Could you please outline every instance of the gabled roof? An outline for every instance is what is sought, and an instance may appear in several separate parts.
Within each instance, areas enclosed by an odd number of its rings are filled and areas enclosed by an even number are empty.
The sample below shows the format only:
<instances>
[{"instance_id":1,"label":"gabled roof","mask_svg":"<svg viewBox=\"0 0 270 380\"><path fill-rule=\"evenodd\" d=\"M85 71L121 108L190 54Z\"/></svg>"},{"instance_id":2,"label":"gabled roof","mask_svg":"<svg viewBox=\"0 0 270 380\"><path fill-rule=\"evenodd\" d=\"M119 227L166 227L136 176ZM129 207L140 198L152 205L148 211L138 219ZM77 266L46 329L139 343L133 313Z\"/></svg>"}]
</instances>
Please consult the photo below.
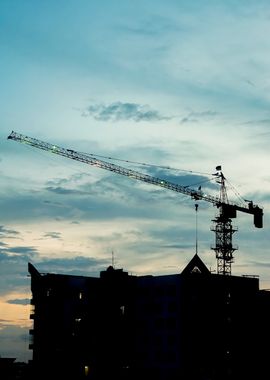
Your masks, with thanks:
<instances>
[{"instance_id":1,"label":"gabled roof","mask_svg":"<svg viewBox=\"0 0 270 380\"><path fill-rule=\"evenodd\" d=\"M197 253L196 253L191 260L184 269L181 273L181 275L190 275L195 274L210 275L211 273L210 271L203 262L200 258Z\"/></svg>"}]
</instances>

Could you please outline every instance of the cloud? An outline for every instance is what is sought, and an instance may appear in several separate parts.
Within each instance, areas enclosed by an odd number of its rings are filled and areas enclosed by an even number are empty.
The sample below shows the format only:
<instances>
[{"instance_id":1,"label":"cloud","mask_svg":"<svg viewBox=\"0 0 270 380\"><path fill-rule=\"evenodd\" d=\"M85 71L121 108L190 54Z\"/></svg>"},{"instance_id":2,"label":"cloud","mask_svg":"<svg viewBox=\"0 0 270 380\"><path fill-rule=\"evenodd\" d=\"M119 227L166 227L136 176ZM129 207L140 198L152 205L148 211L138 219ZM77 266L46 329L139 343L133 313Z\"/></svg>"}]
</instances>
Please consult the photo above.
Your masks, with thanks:
<instances>
[{"instance_id":1,"label":"cloud","mask_svg":"<svg viewBox=\"0 0 270 380\"><path fill-rule=\"evenodd\" d=\"M14 319L0 319L0 328L1 330L4 326L5 327L9 326L14 323Z\"/></svg>"},{"instance_id":2,"label":"cloud","mask_svg":"<svg viewBox=\"0 0 270 380\"><path fill-rule=\"evenodd\" d=\"M58 186L57 187L47 186L45 189L50 192L51 192L63 195L78 194L86 194L82 192L75 189L69 189Z\"/></svg>"},{"instance_id":3,"label":"cloud","mask_svg":"<svg viewBox=\"0 0 270 380\"><path fill-rule=\"evenodd\" d=\"M32 351L28 350L29 340L29 327L12 326L8 326L2 325L1 334L1 354L6 357L15 357L19 361L27 362L28 360L32 358Z\"/></svg>"},{"instance_id":4,"label":"cloud","mask_svg":"<svg viewBox=\"0 0 270 380\"><path fill-rule=\"evenodd\" d=\"M115 102L108 105L100 104L90 105L83 111L82 116L86 117L91 116L96 120L103 121L114 121L131 120L136 122L147 121L159 121L171 119L170 117L162 115L156 110L151 109L146 105L142 105L134 103L129 103Z\"/></svg>"},{"instance_id":5,"label":"cloud","mask_svg":"<svg viewBox=\"0 0 270 380\"><path fill-rule=\"evenodd\" d=\"M35 247L31 246L5 246L4 248L0 249L0 262L1 260L1 256L6 257L4 256L11 258L21 257L22 258L28 258L33 257L36 253L37 255L38 251Z\"/></svg>"},{"instance_id":6,"label":"cloud","mask_svg":"<svg viewBox=\"0 0 270 380\"><path fill-rule=\"evenodd\" d=\"M181 124L192 123L196 123L199 121L195 119L190 117L185 117L183 118L182 118L180 122Z\"/></svg>"},{"instance_id":7,"label":"cloud","mask_svg":"<svg viewBox=\"0 0 270 380\"><path fill-rule=\"evenodd\" d=\"M210 110L206 110L208 111L197 112L193 111L188 114L188 115L184 117L180 120L180 124L191 123L195 123L199 122L199 119L203 119L201 118L208 120L211 118L216 117L214 116L218 115L218 112Z\"/></svg>"},{"instance_id":8,"label":"cloud","mask_svg":"<svg viewBox=\"0 0 270 380\"><path fill-rule=\"evenodd\" d=\"M121 20L121 23L119 23L118 29L126 35L128 34L133 35L140 37L145 41L145 39L150 37L150 42L157 42L169 32L178 32L182 30L181 26L172 19L162 15L158 14L152 15L150 17L144 14L142 18L136 19Z\"/></svg>"},{"instance_id":9,"label":"cloud","mask_svg":"<svg viewBox=\"0 0 270 380\"><path fill-rule=\"evenodd\" d=\"M259 126L269 126L270 124L270 119L268 118L263 119L251 120L250 120L240 124L244 125Z\"/></svg>"},{"instance_id":10,"label":"cloud","mask_svg":"<svg viewBox=\"0 0 270 380\"><path fill-rule=\"evenodd\" d=\"M270 261L268 262L254 261L250 261L250 264L253 266L257 267L261 267L270 268Z\"/></svg>"},{"instance_id":11,"label":"cloud","mask_svg":"<svg viewBox=\"0 0 270 380\"><path fill-rule=\"evenodd\" d=\"M38 255L38 251L33 247L9 247L4 249L0 250L0 294L5 294L15 289L20 290L18 289L30 291L28 268L28 263L31 262L38 267L41 272L49 272L66 273L76 275L99 275L99 272L109 265L109 260L92 257L77 256L70 258L40 258ZM10 300L9 303L24 304L25 300ZM17 255L11 255L16 251Z\"/></svg>"},{"instance_id":12,"label":"cloud","mask_svg":"<svg viewBox=\"0 0 270 380\"><path fill-rule=\"evenodd\" d=\"M61 240L61 233L57 232L48 232L44 234L44 238L48 238L57 239Z\"/></svg>"},{"instance_id":13,"label":"cloud","mask_svg":"<svg viewBox=\"0 0 270 380\"><path fill-rule=\"evenodd\" d=\"M22 289L24 290L29 288L29 280L27 270L27 263L31 260L33 260L33 257L38 255L38 251L35 247L31 246L15 246L7 245L3 248L0 248L0 294L4 294L15 289Z\"/></svg>"},{"instance_id":14,"label":"cloud","mask_svg":"<svg viewBox=\"0 0 270 380\"><path fill-rule=\"evenodd\" d=\"M3 238L10 238L10 237L14 238L14 237L19 235L20 233L18 231L7 228L2 225L0 227L0 237Z\"/></svg>"},{"instance_id":15,"label":"cloud","mask_svg":"<svg viewBox=\"0 0 270 380\"><path fill-rule=\"evenodd\" d=\"M78 183L82 181L85 177L88 178L89 178L89 174L88 174L84 172L80 172L78 173L70 174L68 178L56 178L48 180L46 183L49 186L55 187L65 185L72 183Z\"/></svg>"},{"instance_id":16,"label":"cloud","mask_svg":"<svg viewBox=\"0 0 270 380\"><path fill-rule=\"evenodd\" d=\"M5 301L10 304L22 305L26 305L30 304L30 300L29 298L26 298L22 299L12 299Z\"/></svg>"},{"instance_id":17,"label":"cloud","mask_svg":"<svg viewBox=\"0 0 270 380\"><path fill-rule=\"evenodd\" d=\"M204 183L204 187L208 189L217 189L217 185L213 182L214 178L215 177L205 176L207 175L193 173L191 172L187 174L177 173L179 174L172 174L171 170L166 170L166 167L165 169L156 167L149 168L149 175L150 175L156 178L160 178L174 184L179 184L180 186L187 187L195 188L200 185Z\"/></svg>"},{"instance_id":18,"label":"cloud","mask_svg":"<svg viewBox=\"0 0 270 380\"><path fill-rule=\"evenodd\" d=\"M53 259L49 258L46 258L41 261L40 260L33 264L37 269L39 271L45 273L50 273L52 272L61 274L92 276L99 276L100 271L104 270L110 263L110 260L104 259L100 259L93 257L77 256L71 259L67 258L57 258Z\"/></svg>"},{"instance_id":19,"label":"cloud","mask_svg":"<svg viewBox=\"0 0 270 380\"><path fill-rule=\"evenodd\" d=\"M171 199L177 193L172 193L153 185L148 187L147 191L140 192L140 188L148 185L108 171L100 170L91 175L83 173L68 174L63 178L55 178L46 182L44 186L40 186L38 191L32 192L27 189L19 189L15 192L6 192L1 198L2 215L5 215L5 220L11 223L15 220L23 223L35 221L40 222L47 220L74 220L78 222L82 219L96 219L127 215L130 211L136 217L140 211L135 206L136 202L148 201L150 197ZM155 147L149 144L136 147L135 155L131 156L131 160L140 157L145 157L145 161L167 163L169 154L167 150ZM200 181L204 178L188 178L178 175L170 175L169 171L161 171L145 164L143 168L145 173L154 176L166 179L184 186L195 184ZM2 226L0 232L7 237L23 237L16 229ZM185 154L193 154L193 146L184 141L181 147ZM127 148L121 149L120 157L129 154ZM135 163L135 170L141 172L142 166ZM109 155L114 156L115 152L110 150Z\"/></svg>"},{"instance_id":20,"label":"cloud","mask_svg":"<svg viewBox=\"0 0 270 380\"><path fill-rule=\"evenodd\" d=\"M243 81L251 86L256 87L256 86L251 80L247 79L243 79Z\"/></svg>"},{"instance_id":21,"label":"cloud","mask_svg":"<svg viewBox=\"0 0 270 380\"><path fill-rule=\"evenodd\" d=\"M193 241L192 243L190 242L186 242L188 243L178 244L166 244L162 246L162 248L169 249L185 250L189 250L190 248L194 247Z\"/></svg>"}]
</instances>

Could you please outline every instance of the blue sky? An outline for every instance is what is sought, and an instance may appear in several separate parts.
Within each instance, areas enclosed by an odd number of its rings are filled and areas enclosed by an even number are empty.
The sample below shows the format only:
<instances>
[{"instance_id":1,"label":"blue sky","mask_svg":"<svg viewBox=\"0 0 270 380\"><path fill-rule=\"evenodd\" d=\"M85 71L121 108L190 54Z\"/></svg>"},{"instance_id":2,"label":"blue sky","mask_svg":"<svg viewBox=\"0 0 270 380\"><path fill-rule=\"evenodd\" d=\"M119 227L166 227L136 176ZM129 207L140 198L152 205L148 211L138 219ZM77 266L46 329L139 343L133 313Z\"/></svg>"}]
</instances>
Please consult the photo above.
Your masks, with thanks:
<instances>
[{"instance_id":1,"label":"blue sky","mask_svg":"<svg viewBox=\"0 0 270 380\"><path fill-rule=\"evenodd\" d=\"M27 332L31 325L29 318L30 279L27 275L27 262L31 262L42 272L70 273L97 276L111 261L112 251L117 266L137 275L177 273L182 270L195 253L195 203L186 196L162 189L25 146L6 139L12 130L33 137L79 151L184 170L174 170L135 164L124 165L155 176L162 176L184 185L192 185L211 177L217 165L222 165L223 172L236 192L227 192L232 202L237 191L244 199L250 199L264 208L264 229L255 229L250 215L240 213L234 223L239 229L233 240L239 246L232 269L234 275L250 274L260 276L260 288L270 288L270 272L268 223L270 179L269 173L270 79L270 6L268 1L191 1L186 0L102 1L71 0L59 1L1 0L0 5L1 92L0 165L1 198L0 229L0 355L26 360L30 357ZM209 229L218 210L210 204L200 200L198 215L198 237L199 255L209 268L216 270L215 254L210 248L214 243L214 234ZM204 191L218 194L218 188L206 182L202 184Z\"/></svg>"}]
</instances>

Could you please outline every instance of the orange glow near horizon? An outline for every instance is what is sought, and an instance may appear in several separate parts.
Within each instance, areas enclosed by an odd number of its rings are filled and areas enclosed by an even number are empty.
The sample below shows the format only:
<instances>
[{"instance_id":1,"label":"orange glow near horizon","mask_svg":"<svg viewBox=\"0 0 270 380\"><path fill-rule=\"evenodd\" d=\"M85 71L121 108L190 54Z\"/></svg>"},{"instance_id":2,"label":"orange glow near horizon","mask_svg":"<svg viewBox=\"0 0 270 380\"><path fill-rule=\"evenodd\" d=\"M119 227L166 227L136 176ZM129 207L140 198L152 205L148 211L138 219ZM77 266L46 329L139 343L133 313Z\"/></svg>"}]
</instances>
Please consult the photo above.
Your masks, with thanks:
<instances>
[{"instance_id":1,"label":"orange glow near horizon","mask_svg":"<svg viewBox=\"0 0 270 380\"><path fill-rule=\"evenodd\" d=\"M30 298L30 294L24 293L12 292L0 297L0 330L7 326L15 325L21 327L25 327L30 328L32 325L32 320L30 320L30 309L31 305L29 304L26 305L22 304L9 303L8 301L10 300Z\"/></svg>"}]
</instances>

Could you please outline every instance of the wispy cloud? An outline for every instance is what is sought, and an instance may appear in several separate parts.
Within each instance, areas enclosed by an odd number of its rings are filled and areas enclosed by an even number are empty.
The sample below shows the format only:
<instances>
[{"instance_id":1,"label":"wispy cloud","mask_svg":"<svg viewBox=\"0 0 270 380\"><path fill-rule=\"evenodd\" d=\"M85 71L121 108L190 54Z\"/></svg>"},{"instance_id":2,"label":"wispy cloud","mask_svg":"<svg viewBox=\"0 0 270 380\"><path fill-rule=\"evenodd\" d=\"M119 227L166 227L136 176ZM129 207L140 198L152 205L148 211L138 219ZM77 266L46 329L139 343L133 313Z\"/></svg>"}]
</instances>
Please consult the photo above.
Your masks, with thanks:
<instances>
[{"instance_id":1,"label":"wispy cloud","mask_svg":"<svg viewBox=\"0 0 270 380\"><path fill-rule=\"evenodd\" d=\"M2 323L0 319L1 333L1 340L3 347L2 352L5 351L5 356L10 357L15 357L19 361L26 361L31 358L31 351L26 351L24 347L28 346L29 340L29 327L24 327L13 325L9 325L9 321L3 321Z\"/></svg>"},{"instance_id":2,"label":"wispy cloud","mask_svg":"<svg viewBox=\"0 0 270 380\"><path fill-rule=\"evenodd\" d=\"M4 248L0 248L0 261L7 258L5 257L9 257L12 261L12 256L15 260L16 257L28 258L33 257L33 255L37 254L38 250L35 247L31 246L5 246Z\"/></svg>"},{"instance_id":3,"label":"wispy cloud","mask_svg":"<svg viewBox=\"0 0 270 380\"><path fill-rule=\"evenodd\" d=\"M214 177L206 176L201 174L191 173L187 174L179 173L174 174L169 170L168 170L161 168L157 168L151 167L148 171L151 176L160 178L175 184L179 184L180 186L187 187L195 188L200 185L204 184L203 186L208 189L213 189L217 190L217 186L215 182L214 181Z\"/></svg>"},{"instance_id":4,"label":"wispy cloud","mask_svg":"<svg viewBox=\"0 0 270 380\"><path fill-rule=\"evenodd\" d=\"M251 80L247 79L243 79L243 81L251 86L255 87L256 86Z\"/></svg>"},{"instance_id":5,"label":"wispy cloud","mask_svg":"<svg viewBox=\"0 0 270 380\"><path fill-rule=\"evenodd\" d=\"M1 225L0 228L0 237L3 238L7 238L11 237L13 238L19 235L20 233L18 231L7 228L5 226Z\"/></svg>"},{"instance_id":6,"label":"wispy cloud","mask_svg":"<svg viewBox=\"0 0 270 380\"><path fill-rule=\"evenodd\" d=\"M103 104L96 104L88 106L82 113L82 116L86 117L91 116L96 120L103 121L114 121L131 120L136 122L147 121L158 121L167 120L171 118L167 116L162 115L156 110L151 109L149 106L135 103L124 103L119 101L107 105Z\"/></svg>"},{"instance_id":7,"label":"wispy cloud","mask_svg":"<svg viewBox=\"0 0 270 380\"><path fill-rule=\"evenodd\" d=\"M48 232L44 234L44 238L58 239L61 240L61 233L57 232Z\"/></svg>"},{"instance_id":8,"label":"wispy cloud","mask_svg":"<svg viewBox=\"0 0 270 380\"><path fill-rule=\"evenodd\" d=\"M31 246L30 248L24 247L10 247L4 250L2 248L0 251L0 294L4 294L15 289L24 289L29 287L29 280L27 277L27 262L33 259L32 251L36 251ZM13 253L16 252L16 254Z\"/></svg>"},{"instance_id":9,"label":"wispy cloud","mask_svg":"<svg viewBox=\"0 0 270 380\"><path fill-rule=\"evenodd\" d=\"M47 273L50 272L55 272L65 274L76 275L99 276L99 272L105 269L110 263L110 261L106 259L102 259L91 257L78 256L70 259L68 258L46 258L42 260L37 261L35 265L38 271Z\"/></svg>"},{"instance_id":10,"label":"wispy cloud","mask_svg":"<svg viewBox=\"0 0 270 380\"><path fill-rule=\"evenodd\" d=\"M270 268L270 260L269 262L257 261L250 261L250 263L252 266L261 267Z\"/></svg>"},{"instance_id":11,"label":"wispy cloud","mask_svg":"<svg viewBox=\"0 0 270 380\"><path fill-rule=\"evenodd\" d=\"M30 299L28 298L25 298L21 299L10 299L6 301L6 302L10 304L21 305L28 305L30 303Z\"/></svg>"},{"instance_id":12,"label":"wispy cloud","mask_svg":"<svg viewBox=\"0 0 270 380\"><path fill-rule=\"evenodd\" d=\"M93 275L98 276L100 271L105 269L109 264L109 260L93 257L77 256L70 258L56 258L40 257L37 250L33 247L9 247L4 249L0 249L0 294L5 294L16 289L22 289L29 288L28 267L29 262L33 263L42 272L57 272L65 274L65 273L77 275ZM15 300L11 299L7 302L15 304L24 304L28 301L15 298ZM51 237L55 234L49 233Z\"/></svg>"},{"instance_id":13,"label":"wispy cloud","mask_svg":"<svg viewBox=\"0 0 270 380\"><path fill-rule=\"evenodd\" d=\"M56 187L48 186L44 189L50 192L56 193L62 195L68 195L81 194L79 195L86 194L81 191L76 189L70 189L58 186Z\"/></svg>"},{"instance_id":14,"label":"wispy cloud","mask_svg":"<svg viewBox=\"0 0 270 380\"><path fill-rule=\"evenodd\" d=\"M261 126L269 126L270 124L270 119L268 118L264 119L250 120L243 123L242 124L242 125Z\"/></svg>"},{"instance_id":15,"label":"wispy cloud","mask_svg":"<svg viewBox=\"0 0 270 380\"><path fill-rule=\"evenodd\" d=\"M193 111L189 113L184 117L180 120L181 125L182 124L189 123L195 123L199 122L199 119L203 119L207 120L214 117L218 115L218 112L210 110L206 110L208 111L197 112Z\"/></svg>"}]
</instances>

